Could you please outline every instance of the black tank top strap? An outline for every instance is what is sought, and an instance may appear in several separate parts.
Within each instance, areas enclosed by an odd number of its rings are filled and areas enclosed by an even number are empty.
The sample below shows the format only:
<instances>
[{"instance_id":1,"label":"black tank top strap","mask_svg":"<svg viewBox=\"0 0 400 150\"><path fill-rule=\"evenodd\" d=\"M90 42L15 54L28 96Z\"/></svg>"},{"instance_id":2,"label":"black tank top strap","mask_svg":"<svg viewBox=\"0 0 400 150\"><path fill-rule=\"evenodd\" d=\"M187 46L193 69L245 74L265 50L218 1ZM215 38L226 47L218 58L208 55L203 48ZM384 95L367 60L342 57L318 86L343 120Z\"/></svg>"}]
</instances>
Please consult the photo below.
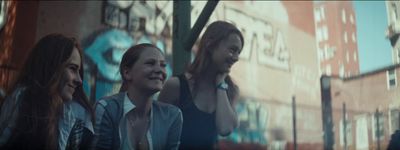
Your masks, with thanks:
<instances>
[{"instance_id":1,"label":"black tank top strap","mask_svg":"<svg viewBox=\"0 0 400 150\"><path fill-rule=\"evenodd\" d=\"M186 105L186 104L192 100L190 89L188 82L184 74L181 74L177 76L179 80L180 84L180 94L178 104L179 108L184 108L182 107Z\"/></svg>"}]
</instances>

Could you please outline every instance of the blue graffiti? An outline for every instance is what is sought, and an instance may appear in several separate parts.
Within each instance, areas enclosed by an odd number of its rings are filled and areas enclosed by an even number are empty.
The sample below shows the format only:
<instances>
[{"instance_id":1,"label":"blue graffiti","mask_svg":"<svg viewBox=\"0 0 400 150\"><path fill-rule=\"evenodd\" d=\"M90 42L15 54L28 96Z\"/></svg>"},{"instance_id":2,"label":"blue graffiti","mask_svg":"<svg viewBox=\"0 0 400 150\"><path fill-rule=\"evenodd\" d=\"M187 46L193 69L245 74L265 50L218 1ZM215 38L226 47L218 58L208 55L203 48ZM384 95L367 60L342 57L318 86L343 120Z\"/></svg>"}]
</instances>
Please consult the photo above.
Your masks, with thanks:
<instances>
[{"instance_id":1,"label":"blue graffiti","mask_svg":"<svg viewBox=\"0 0 400 150\"><path fill-rule=\"evenodd\" d=\"M99 73L103 78L116 82L121 80L119 73L119 64L121 60L123 54L128 48L134 44L133 39L128 34L128 33L122 30L112 29L98 36L93 43L89 47L85 49L85 54L97 65Z\"/></svg>"},{"instance_id":2,"label":"blue graffiti","mask_svg":"<svg viewBox=\"0 0 400 150\"><path fill-rule=\"evenodd\" d=\"M110 29L95 37L95 39L88 47L84 49L84 54L94 65L83 67L87 70L85 70L84 84L83 84L85 91L88 95L93 90L91 85L95 84L95 96L94 94L96 100L100 98L105 96L110 95L117 91L116 85L117 87L121 81L121 77L119 74L119 65L123 55L126 50L134 44L134 40L126 31L117 29ZM97 71L97 80L93 81L93 79L94 73L89 71L93 71L93 67L96 67ZM92 81L93 82L88 83L88 81Z\"/></svg>"},{"instance_id":3,"label":"blue graffiti","mask_svg":"<svg viewBox=\"0 0 400 150\"><path fill-rule=\"evenodd\" d=\"M264 107L259 103L255 101L252 101L248 99L244 99L246 100L240 100L236 106L236 112L238 113L240 124L239 128L236 129L226 138L234 142L239 143L245 142L250 143L268 144L267 143L267 139L265 136L267 124L266 125L267 113L266 108Z\"/></svg>"},{"instance_id":4,"label":"blue graffiti","mask_svg":"<svg viewBox=\"0 0 400 150\"><path fill-rule=\"evenodd\" d=\"M166 56L166 51L165 40L159 39L154 42L152 41L152 37L147 35L143 35L136 40L124 30L114 29L110 29L99 35L95 37L95 40L86 48L84 50L85 57L86 57L92 62L92 66L85 63L85 75L83 84L85 92L89 95L91 90L92 85L96 84L95 91L95 99L97 100L102 97L116 93L118 91L121 84L121 77L119 73L119 65L123 55L127 49L135 44L146 43L154 43ZM172 69L167 59L167 68L166 66L167 78L169 78L172 74ZM98 76L97 80L93 81L94 73L92 68L96 67L98 71L97 77Z\"/></svg>"}]
</instances>

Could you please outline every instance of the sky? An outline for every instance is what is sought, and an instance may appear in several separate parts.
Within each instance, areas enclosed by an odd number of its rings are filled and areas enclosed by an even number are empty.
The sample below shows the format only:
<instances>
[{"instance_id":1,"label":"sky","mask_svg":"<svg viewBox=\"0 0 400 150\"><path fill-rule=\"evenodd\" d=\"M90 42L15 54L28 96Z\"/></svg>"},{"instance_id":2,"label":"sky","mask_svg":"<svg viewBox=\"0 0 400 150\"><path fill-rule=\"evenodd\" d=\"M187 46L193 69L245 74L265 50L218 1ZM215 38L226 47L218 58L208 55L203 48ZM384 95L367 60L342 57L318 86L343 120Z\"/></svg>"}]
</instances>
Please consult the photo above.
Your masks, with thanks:
<instances>
[{"instance_id":1,"label":"sky","mask_svg":"<svg viewBox=\"0 0 400 150\"><path fill-rule=\"evenodd\" d=\"M355 10L357 27L358 47L359 52L360 68L360 72L363 73L371 71L388 66L392 64L392 59L391 52L392 48L389 40L385 36L385 32L388 26L386 8L385 1L353 1L353 5Z\"/></svg>"}]
</instances>

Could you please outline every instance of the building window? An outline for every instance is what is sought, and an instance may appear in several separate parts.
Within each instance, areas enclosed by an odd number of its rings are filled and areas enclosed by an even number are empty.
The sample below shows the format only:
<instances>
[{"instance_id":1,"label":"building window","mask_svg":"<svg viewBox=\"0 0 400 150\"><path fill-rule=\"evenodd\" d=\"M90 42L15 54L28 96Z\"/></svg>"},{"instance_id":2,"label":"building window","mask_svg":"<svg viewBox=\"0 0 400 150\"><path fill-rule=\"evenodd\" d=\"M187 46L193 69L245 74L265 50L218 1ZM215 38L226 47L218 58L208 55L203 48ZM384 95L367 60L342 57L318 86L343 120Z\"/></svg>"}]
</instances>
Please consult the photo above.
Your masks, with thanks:
<instances>
[{"instance_id":1,"label":"building window","mask_svg":"<svg viewBox=\"0 0 400 150\"><path fill-rule=\"evenodd\" d=\"M354 51L353 58L354 62L357 62L357 55L356 51Z\"/></svg>"},{"instance_id":2,"label":"building window","mask_svg":"<svg viewBox=\"0 0 400 150\"><path fill-rule=\"evenodd\" d=\"M391 109L390 111L389 109L390 121L390 133L394 133L396 130L400 129L400 110L398 109Z\"/></svg>"},{"instance_id":3,"label":"building window","mask_svg":"<svg viewBox=\"0 0 400 150\"><path fill-rule=\"evenodd\" d=\"M398 10L397 12L396 4L394 3L391 4L392 8L392 13L391 18L392 16L392 22L391 20L392 23L396 22L396 21L398 17L397 14L398 16Z\"/></svg>"},{"instance_id":4,"label":"building window","mask_svg":"<svg viewBox=\"0 0 400 150\"><path fill-rule=\"evenodd\" d=\"M323 39L326 40L328 40L329 35L328 34L328 29L326 25L322 27L323 31L322 30L323 35Z\"/></svg>"},{"instance_id":5,"label":"building window","mask_svg":"<svg viewBox=\"0 0 400 150\"><path fill-rule=\"evenodd\" d=\"M331 74L331 65L329 63L326 67L326 75L330 76Z\"/></svg>"},{"instance_id":6,"label":"building window","mask_svg":"<svg viewBox=\"0 0 400 150\"><path fill-rule=\"evenodd\" d=\"M349 53L346 49L346 62L349 63Z\"/></svg>"},{"instance_id":7,"label":"building window","mask_svg":"<svg viewBox=\"0 0 400 150\"><path fill-rule=\"evenodd\" d=\"M329 47L326 43L324 46L325 54L325 58L326 60L334 57L335 51L336 49L333 47Z\"/></svg>"},{"instance_id":8,"label":"building window","mask_svg":"<svg viewBox=\"0 0 400 150\"><path fill-rule=\"evenodd\" d=\"M396 48L397 50L397 59L396 57L397 62L395 63L400 63L400 47ZM395 56L396 56L396 55L395 54Z\"/></svg>"},{"instance_id":9,"label":"building window","mask_svg":"<svg viewBox=\"0 0 400 150\"><path fill-rule=\"evenodd\" d=\"M342 9L342 21L344 25L346 22L346 13L344 9Z\"/></svg>"},{"instance_id":10,"label":"building window","mask_svg":"<svg viewBox=\"0 0 400 150\"><path fill-rule=\"evenodd\" d=\"M375 112L371 117L372 117L371 121L372 127L372 137L373 141L375 141L379 138L381 140L383 140L384 136L384 119L385 121L384 115L381 111L380 114L379 112L377 116ZM377 123L376 119L378 118L378 122L379 128L377 128ZM380 134L377 134L378 133Z\"/></svg>"},{"instance_id":11,"label":"building window","mask_svg":"<svg viewBox=\"0 0 400 150\"><path fill-rule=\"evenodd\" d=\"M320 10L321 20L324 20L325 18L325 14L323 5L322 7L321 5Z\"/></svg>"},{"instance_id":12,"label":"building window","mask_svg":"<svg viewBox=\"0 0 400 150\"><path fill-rule=\"evenodd\" d=\"M352 40L355 44L356 40L355 33L353 31L352 36Z\"/></svg>"},{"instance_id":13,"label":"building window","mask_svg":"<svg viewBox=\"0 0 400 150\"><path fill-rule=\"evenodd\" d=\"M314 17L317 23L321 21L320 9L316 8L314 11Z\"/></svg>"},{"instance_id":14,"label":"building window","mask_svg":"<svg viewBox=\"0 0 400 150\"><path fill-rule=\"evenodd\" d=\"M354 23L354 18L352 14L350 16L350 21L353 25Z\"/></svg>"},{"instance_id":15,"label":"building window","mask_svg":"<svg viewBox=\"0 0 400 150\"><path fill-rule=\"evenodd\" d=\"M396 73L395 69L391 69L387 71L387 85L388 89L390 89L397 86L397 80Z\"/></svg>"},{"instance_id":16,"label":"building window","mask_svg":"<svg viewBox=\"0 0 400 150\"><path fill-rule=\"evenodd\" d=\"M319 48L318 51L318 57L319 61L323 61L324 59L324 51L323 50Z\"/></svg>"},{"instance_id":17,"label":"building window","mask_svg":"<svg viewBox=\"0 0 400 150\"><path fill-rule=\"evenodd\" d=\"M344 65L342 64L340 64L339 71L339 75L340 77L344 77L345 72L344 67Z\"/></svg>"},{"instance_id":18,"label":"building window","mask_svg":"<svg viewBox=\"0 0 400 150\"><path fill-rule=\"evenodd\" d=\"M318 43L323 40L323 36L321 35L323 35L322 30L322 28L317 28L316 31L316 38Z\"/></svg>"},{"instance_id":19,"label":"building window","mask_svg":"<svg viewBox=\"0 0 400 150\"><path fill-rule=\"evenodd\" d=\"M344 40L346 44L348 41L347 32L345 30L344 35Z\"/></svg>"}]
</instances>

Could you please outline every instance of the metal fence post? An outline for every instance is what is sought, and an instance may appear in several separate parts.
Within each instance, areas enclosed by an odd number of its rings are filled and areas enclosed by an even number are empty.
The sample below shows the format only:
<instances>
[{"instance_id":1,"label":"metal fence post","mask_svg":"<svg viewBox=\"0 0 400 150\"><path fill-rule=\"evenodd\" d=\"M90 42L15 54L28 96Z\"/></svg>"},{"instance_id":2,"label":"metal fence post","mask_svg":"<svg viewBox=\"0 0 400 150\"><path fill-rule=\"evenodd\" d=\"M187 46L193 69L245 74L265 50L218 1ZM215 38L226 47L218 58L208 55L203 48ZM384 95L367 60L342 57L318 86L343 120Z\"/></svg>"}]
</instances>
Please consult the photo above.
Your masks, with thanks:
<instances>
[{"instance_id":1,"label":"metal fence post","mask_svg":"<svg viewBox=\"0 0 400 150\"><path fill-rule=\"evenodd\" d=\"M377 146L377 150L380 150L380 134L379 127L380 129L379 120L379 111L377 107L375 114L376 122L376 134Z\"/></svg>"},{"instance_id":2,"label":"metal fence post","mask_svg":"<svg viewBox=\"0 0 400 150\"><path fill-rule=\"evenodd\" d=\"M295 96L293 96L292 99L292 111L293 115L292 113L293 117L293 136L294 146L294 150L297 150L297 133L296 129L297 131L296 124L296 103Z\"/></svg>"},{"instance_id":3,"label":"metal fence post","mask_svg":"<svg viewBox=\"0 0 400 150\"><path fill-rule=\"evenodd\" d=\"M346 105L344 101L343 104L343 136L344 146L344 150L347 150L347 126L346 111Z\"/></svg>"}]
</instances>

